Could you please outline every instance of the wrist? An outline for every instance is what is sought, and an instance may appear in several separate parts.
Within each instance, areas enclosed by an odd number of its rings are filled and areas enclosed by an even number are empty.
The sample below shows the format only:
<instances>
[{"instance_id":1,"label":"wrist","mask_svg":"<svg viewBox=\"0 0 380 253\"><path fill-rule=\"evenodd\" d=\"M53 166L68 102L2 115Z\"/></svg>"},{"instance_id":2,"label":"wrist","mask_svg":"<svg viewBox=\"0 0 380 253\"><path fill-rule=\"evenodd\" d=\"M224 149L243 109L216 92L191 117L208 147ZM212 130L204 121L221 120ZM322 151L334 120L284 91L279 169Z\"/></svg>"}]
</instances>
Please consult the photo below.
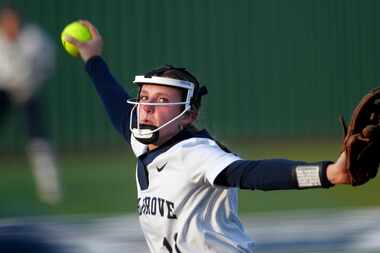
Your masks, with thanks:
<instances>
[{"instance_id":1,"label":"wrist","mask_svg":"<svg viewBox=\"0 0 380 253\"><path fill-rule=\"evenodd\" d=\"M100 58L101 58L101 55L99 55L95 54L97 55L92 55L87 57L83 57L83 60L85 63L86 64L93 59Z\"/></svg>"},{"instance_id":2,"label":"wrist","mask_svg":"<svg viewBox=\"0 0 380 253\"><path fill-rule=\"evenodd\" d=\"M328 179L330 183L334 184L338 183L337 182L335 170L335 164L332 164L328 165L328 166L326 170L326 174L327 178Z\"/></svg>"},{"instance_id":3,"label":"wrist","mask_svg":"<svg viewBox=\"0 0 380 253\"><path fill-rule=\"evenodd\" d=\"M340 168L338 163L332 163L334 164L330 164L327 168L326 174L328 179L330 183L335 185L340 184L350 184L353 182L349 173L347 173L347 170L343 170Z\"/></svg>"},{"instance_id":4,"label":"wrist","mask_svg":"<svg viewBox=\"0 0 380 253\"><path fill-rule=\"evenodd\" d=\"M321 164L322 164L321 167L320 175L322 184L322 187L327 188L334 186L336 184L335 177L331 172L331 166L335 166L335 164L331 161L322 161Z\"/></svg>"},{"instance_id":5,"label":"wrist","mask_svg":"<svg viewBox=\"0 0 380 253\"><path fill-rule=\"evenodd\" d=\"M328 167L334 162L330 161L322 161L317 163L311 163L299 165L295 167L295 173L299 189L300 188L312 188L317 187L328 188L334 186L334 183L329 180L327 174Z\"/></svg>"}]
</instances>

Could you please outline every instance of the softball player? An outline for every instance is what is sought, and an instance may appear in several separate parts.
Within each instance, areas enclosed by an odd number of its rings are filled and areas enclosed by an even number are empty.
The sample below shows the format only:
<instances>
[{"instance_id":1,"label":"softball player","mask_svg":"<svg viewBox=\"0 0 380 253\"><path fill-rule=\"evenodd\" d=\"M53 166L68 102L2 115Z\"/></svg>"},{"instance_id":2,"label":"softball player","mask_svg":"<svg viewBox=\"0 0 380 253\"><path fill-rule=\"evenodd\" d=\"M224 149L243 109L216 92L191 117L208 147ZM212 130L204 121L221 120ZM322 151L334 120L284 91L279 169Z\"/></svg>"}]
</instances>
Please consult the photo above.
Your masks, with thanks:
<instances>
[{"instance_id":1,"label":"softball player","mask_svg":"<svg viewBox=\"0 0 380 253\"><path fill-rule=\"evenodd\" d=\"M39 196L42 201L51 204L55 204L59 202L62 196L59 181L58 168L54 153L46 134L45 126L43 124L43 115L40 96L38 96L38 92L43 83L48 79L53 71L55 59L54 49L50 39L36 24L24 23L20 14L15 8L9 5L5 5L0 8L0 126L8 115L13 107L21 109L25 114L25 119L29 141L27 147L27 151L32 167Z\"/></svg>"},{"instance_id":2,"label":"softball player","mask_svg":"<svg viewBox=\"0 0 380 253\"><path fill-rule=\"evenodd\" d=\"M111 75L106 64L101 57L102 40L95 28L88 21L81 21L90 28L93 38L90 42L81 43L72 38L66 38L78 47L86 69L101 99L114 126L131 146L137 158L136 177L138 194L137 199L138 215L144 235L151 252L253 252L254 243L246 233L237 215L237 188L266 190L285 189L299 189L315 187L329 188L335 184L350 183L350 176L345 167L345 153L341 155L337 162L325 161L310 163L280 159L264 160L245 160L230 152L220 144L205 130L197 130L193 125L197 118L202 97L207 94L207 89L198 82L196 78L185 69L167 66L136 76L133 83L139 87L138 99L132 99Z\"/></svg>"}]
</instances>

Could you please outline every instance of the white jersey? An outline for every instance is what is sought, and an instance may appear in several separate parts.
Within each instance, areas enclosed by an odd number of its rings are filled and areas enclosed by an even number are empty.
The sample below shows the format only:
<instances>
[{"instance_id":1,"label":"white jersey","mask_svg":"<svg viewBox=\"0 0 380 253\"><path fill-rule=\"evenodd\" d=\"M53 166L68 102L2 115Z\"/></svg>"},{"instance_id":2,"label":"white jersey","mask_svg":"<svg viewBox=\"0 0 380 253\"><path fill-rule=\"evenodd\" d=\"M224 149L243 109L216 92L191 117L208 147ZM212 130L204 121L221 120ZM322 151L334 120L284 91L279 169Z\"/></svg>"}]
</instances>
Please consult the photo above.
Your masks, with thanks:
<instances>
[{"instance_id":1,"label":"white jersey","mask_svg":"<svg viewBox=\"0 0 380 253\"><path fill-rule=\"evenodd\" d=\"M223 150L217 143L208 136L207 132L203 130L203 136L188 136L177 137L157 149L147 153L147 146L138 142L131 134L131 146L138 159L138 164L136 170L136 177L138 192L138 210L139 218L144 235L151 252L252 252L254 244L251 238L246 234L237 214L237 189L214 186L214 180L220 172L234 161L241 160L238 156Z\"/></svg>"},{"instance_id":2,"label":"white jersey","mask_svg":"<svg viewBox=\"0 0 380 253\"><path fill-rule=\"evenodd\" d=\"M42 82L50 76L53 70L55 57L53 45L48 37L40 28L32 24L30 24L23 27L19 35L15 41L9 41L4 35L0 28L0 88L8 91L16 102L24 102L30 98Z\"/></svg>"}]
</instances>

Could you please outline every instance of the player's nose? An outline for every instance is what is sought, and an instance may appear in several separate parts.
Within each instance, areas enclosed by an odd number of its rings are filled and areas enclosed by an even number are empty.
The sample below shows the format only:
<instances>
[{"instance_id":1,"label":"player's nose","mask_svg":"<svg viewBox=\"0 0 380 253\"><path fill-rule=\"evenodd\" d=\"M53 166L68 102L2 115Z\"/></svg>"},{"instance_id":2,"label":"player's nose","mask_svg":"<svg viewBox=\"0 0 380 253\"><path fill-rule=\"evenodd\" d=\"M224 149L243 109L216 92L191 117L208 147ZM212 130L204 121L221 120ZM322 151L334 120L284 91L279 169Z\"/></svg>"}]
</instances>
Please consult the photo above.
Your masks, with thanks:
<instances>
[{"instance_id":1,"label":"player's nose","mask_svg":"<svg viewBox=\"0 0 380 253\"><path fill-rule=\"evenodd\" d=\"M154 112L154 105L148 105L144 104L146 105L142 105L142 110L147 113L150 113Z\"/></svg>"}]
</instances>

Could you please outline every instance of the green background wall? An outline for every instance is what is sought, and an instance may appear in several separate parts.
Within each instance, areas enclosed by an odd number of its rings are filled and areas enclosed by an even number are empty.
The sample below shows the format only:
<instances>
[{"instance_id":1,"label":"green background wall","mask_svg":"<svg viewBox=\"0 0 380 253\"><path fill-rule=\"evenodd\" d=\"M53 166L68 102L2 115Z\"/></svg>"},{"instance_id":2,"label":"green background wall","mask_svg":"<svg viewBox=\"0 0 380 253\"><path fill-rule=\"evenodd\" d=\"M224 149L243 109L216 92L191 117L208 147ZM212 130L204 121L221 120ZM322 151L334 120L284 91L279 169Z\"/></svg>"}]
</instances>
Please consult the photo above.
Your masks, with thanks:
<instances>
[{"instance_id":1,"label":"green background wall","mask_svg":"<svg viewBox=\"0 0 380 253\"><path fill-rule=\"evenodd\" d=\"M51 136L58 147L63 149L75 147L84 148L122 145L122 141L112 128L80 61L69 57L60 46L60 32L67 23L80 18L88 19L97 26L104 39L104 57L115 75L131 93L136 94L130 83L134 75L166 63L187 66L209 89L199 125L209 128L217 136L226 138L243 137L274 137L278 136L297 137L337 137L340 133L337 118L340 113L347 116L361 96L379 83L380 55L380 17L380 1L370 0L214 0L138 0L132 1L68 0L64 1L44 0L13 0L14 5L18 6L27 17L47 30L56 44L57 60L56 72L43 91L47 120L51 128ZM2 129L0 151L12 151L22 149L26 134L22 134L23 122L21 114L14 114Z\"/></svg>"}]
</instances>

